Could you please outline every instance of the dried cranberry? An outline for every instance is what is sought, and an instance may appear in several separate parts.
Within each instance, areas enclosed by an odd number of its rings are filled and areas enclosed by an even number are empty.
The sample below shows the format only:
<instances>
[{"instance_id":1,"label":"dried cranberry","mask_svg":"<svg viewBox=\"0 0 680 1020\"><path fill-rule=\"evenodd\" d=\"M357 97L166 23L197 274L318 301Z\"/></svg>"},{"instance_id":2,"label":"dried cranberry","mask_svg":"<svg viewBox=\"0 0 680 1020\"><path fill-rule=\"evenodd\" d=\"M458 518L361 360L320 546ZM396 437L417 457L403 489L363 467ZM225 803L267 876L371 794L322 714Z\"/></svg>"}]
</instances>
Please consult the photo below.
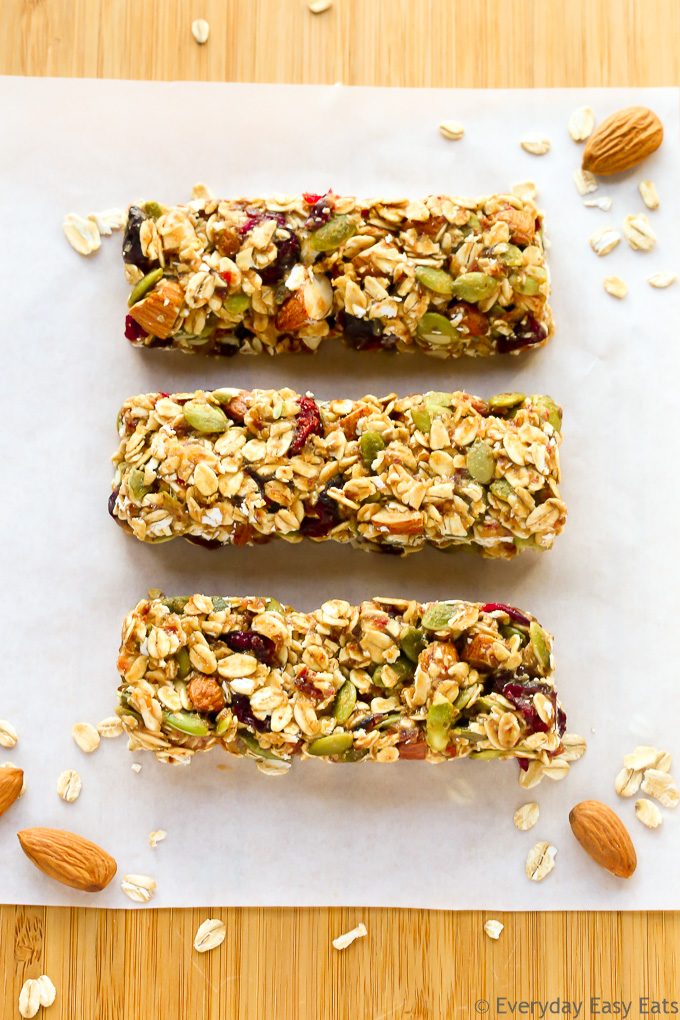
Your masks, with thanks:
<instances>
[{"instance_id":1,"label":"dried cranberry","mask_svg":"<svg viewBox=\"0 0 680 1020\"><path fill-rule=\"evenodd\" d=\"M384 350L393 348L397 345L398 338L393 334L384 334L381 324L376 319L367 319L353 316L345 312L340 312L336 318L337 326L342 330L345 343L350 347L356 350Z\"/></svg>"},{"instance_id":2,"label":"dried cranberry","mask_svg":"<svg viewBox=\"0 0 680 1020\"><path fill-rule=\"evenodd\" d=\"M486 613L501 611L508 615L512 619L525 626L529 626L530 620L517 609L508 605L500 603L489 603L481 606L481 612Z\"/></svg>"},{"instance_id":3,"label":"dried cranberry","mask_svg":"<svg viewBox=\"0 0 680 1020\"><path fill-rule=\"evenodd\" d=\"M299 674L292 679L295 687L312 700L320 701L324 699L326 695L314 685L314 684L309 678L309 672L307 668L303 667Z\"/></svg>"},{"instance_id":4,"label":"dried cranberry","mask_svg":"<svg viewBox=\"0 0 680 1020\"><path fill-rule=\"evenodd\" d=\"M300 250L300 245L296 236L291 232L288 237L277 241L277 258L260 272L262 282L267 285L274 285L286 275L298 261Z\"/></svg>"},{"instance_id":5,"label":"dried cranberry","mask_svg":"<svg viewBox=\"0 0 680 1020\"><path fill-rule=\"evenodd\" d=\"M530 760L522 757L518 757L517 760L521 770L525 772L528 770Z\"/></svg>"},{"instance_id":6,"label":"dried cranberry","mask_svg":"<svg viewBox=\"0 0 680 1020\"><path fill-rule=\"evenodd\" d=\"M334 197L332 192L329 192L325 195L317 198L304 225L306 229L315 230L326 224L332 215L334 208Z\"/></svg>"},{"instance_id":7,"label":"dried cranberry","mask_svg":"<svg viewBox=\"0 0 680 1020\"><path fill-rule=\"evenodd\" d=\"M513 334L509 337L500 337L497 342L499 353L507 353L535 345L545 340L548 332L547 325L538 323L533 315L528 315L524 321L517 326Z\"/></svg>"},{"instance_id":8,"label":"dried cranberry","mask_svg":"<svg viewBox=\"0 0 680 1020\"><path fill-rule=\"evenodd\" d=\"M148 334L131 315L127 315L125 319L125 337L132 342L136 342Z\"/></svg>"},{"instance_id":9,"label":"dried cranberry","mask_svg":"<svg viewBox=\"0 0 680 1020\"><path fill-rule=\"evenodd\" d=\"M223 639L231 650L253 655L259 661L266 665L271 665L273 661L275 652L275 645L272 640L253 631L232 631L223 635Z\"/></svg>"},{"instance_id":10,"label":"dried cranberry","mask_svg":"<svg viewBox=\"0 0 680 1020\"><path fill-rule=\"evenodd\" d=\"M523 715L527 724L532 732L548 732L550 728L539 716L533 702L533 694L542 693L552 704L554 711L557 703L556 693L544 683L523 683L511 682L505 684L502 689L503 696L509 700Z\"/></svg>"},{"instance_id":11,"label":"dried cranberry","mask_svg":"<svg viewBox=\"0 0 680 1020\"><path fill-rule=\"evenodd\" d=\"M556 727L558 735L561 737L564 733L566 729L567 718L565 712L561 706L558 706L556 714Z\"/></svg>"},{"instance_id":12,"label":"dried cranberry","mask_svg":"<svg viewBox=\"0 0 680 1020\"><path fill-rule=\"evenodd\" d=\"M248 217L245 223L240 229L241 233L245 234L265 220L269 219L273 219L277 222L279 226L286 226L285 215L278 213L267 213L253 212L249 211Z\"/></svg>"},{"instance_id":13,"label":"dried cranberry","mask_svg":"<svg viewBox=\"0 0 680 1020\"><path fill-rule=\"evenodd\" d=\"M305 396L300 399L299 404L300 411L296 420L295 432L289 450L290 455L296 455L303 449L307 439L312 434L321 434L322 426L320 413L317 405L313 398Z\"/></svg>"},{"instance_id":14,"label":"dried cranberry","mask_svg":"<svg viewBox=\"0 0 680 1020\"><path fill-rule=\"evenodd\" d=\"M115 506L118 495L120 491L120 485L114 490L112 491L108 499L108 511L111 516L115 518L116 516L114 513Z\"/></svg>"},{"instance_id":15,"label":"dried cranberry","mask_svg":"<svg viewBox=\"0 0 680 1020\"><path fill-rule=\"evenodd\" d=\"M300 533L309 538L318 538L325 537L341 520L337 503L327 492L328 488L343 484L342 476L335 476L328 484L314 505L305 507L305 516L300 526Z\"/></svg>"},{"instance_id":16,"label":"dried cranberry","mask_svg":"<svg viewBox=\"0 0 680 1020\"><path fill-rule=\"evenodd\" d=\"M238 721L245 725L249 726L259 732L264 732L269 729L268 720L258 720L253 714L248 697L245 695L232 693L231 706L232 711Z\"/></svg>"},{"instance_id":17,"label":"dried cranberry","mask_svg":"<svg viewBox=\"0 0 680 1020\"><path fill-rule=\"evenodd\" d=\"M193 544L212 550L221 548L223 544L217 539L207 539L200 536L189 535L185 536L187 541Z\"/></svg>"},{"instance_id":18,"label":"dried cranberry","mask_svg":"<svg viewBox=\"0 0 680 1020\"><path fill-rule=\"evenodd\" d=\"M267 496L265 490L265 482L257 472L252 468L246 466L245 471L255 482L262 497L265 504L265 508L270 512L275 513L280 509L280 505Z\"/></svg>"},{"instance_id":19,"label":"dried cranberry","mask_svg":"<svg viewBox=\"0 0 680 1020\"><path fill-rule=\"evenodd\" d=\"M124 262L135 266L146 273L151 268L151 262L142 252L140 233L140 228L146 217L142 209L137 206L130 206L128 217L123 237L122 249Z\"/></svg>"},{"instance_id":20,"label":"dried cranberry","mask_svg":"<svg viewBox=\"0 0 680 1020\"><path fill-rule=\"evenodd\" d=\"M324 197L323 194L312 193L308 192L302 192L302 196L305 202L310 206L315 204L320 199Z\"/></svg>"}]
</instances>

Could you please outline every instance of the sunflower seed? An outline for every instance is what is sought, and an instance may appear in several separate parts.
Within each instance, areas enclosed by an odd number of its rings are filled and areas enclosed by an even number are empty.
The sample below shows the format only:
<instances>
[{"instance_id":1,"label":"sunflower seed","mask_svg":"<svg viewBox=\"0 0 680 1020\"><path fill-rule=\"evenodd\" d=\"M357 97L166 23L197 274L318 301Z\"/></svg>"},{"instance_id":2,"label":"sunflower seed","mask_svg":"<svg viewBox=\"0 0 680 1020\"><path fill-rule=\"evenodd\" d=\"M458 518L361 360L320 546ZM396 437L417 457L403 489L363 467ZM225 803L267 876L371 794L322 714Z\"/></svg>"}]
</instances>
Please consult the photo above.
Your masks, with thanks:
<instances>
[{"instance_id":1,"label":"sunflower seed","mask_svg":"<svg viewBox=\"0 0 680 1020\"><path fill-rule=\"evenodd\" d=\"M59 776L57 782L57 791L62 800L71 803L75 801L81 793L82 787L82 781L77 771L73 770L64 770Z\"/></svg>"},{"instance_id":2,"label":"sunflower seed","mask_svg":"<svg viewBox=\"0 0 680 1020\"><path fill-rule=\"evenodd\" d=\"M553 869L555 865L555 856L557 852L556 847L545 841L539 841L529 852L526 863L526 874L529 879L537 882L543 880Z\"/></svg>"},{"instance_id":3,"label":"sunflower seed","mask_svg":"<svg viewBox=\"0 0 680 1020\"><path fill-rule=\"evenodd\" d=\"M626 284L620 277L614 276L608 276L603 281L603 286L606 292L612 296L621 299L625 298L628 289Z\"/></svg>"},{"instance_id":4,"label":"sunflower seed","mask_svg":"<svg viewBox=\"0 0 680 1020\"><path fill-rule=\"evenodd\" d=\"M226 936L226 926L224 922L219 919L213 918L204 921L199 927L196 933L194 941L194 946L195 950L201 953L207 952L218 947L224 940Z\"/></svg>"},{"instance_id":5,"label":"sunflower seed","mask_svg":"<svg viewBox=\"0 0 680 1020\"><path fill-rule=\"evenodd\" d=\"M638 819L648 828L655 828L660 827L663 821L663 817L658 806L646 799L642 798L635 801L635 812Z\"/></svg>"},{"instance_id":6,"label":"sunflower seed","mask_svg":"<svg viewBox=\"0 0 680 1020\"><path fill-rule=\"evenodd\" d=\"M521 147L526 151L534 155L542 155L549 152L551 143L549 138L541 133L533 132L529 132L522 136L520 143Z\"/></svg>"},{"instance_id":7,"label":"sunflower seed","mask_svg":"<svg viewBox=\"0 0 680 1020\"><path fill-rule=\"evenodd\" d=\"M519 831L528 831L535 825L539 817L539 805L534 802L528 802L516 810L513 818L514 824Z\"/></svg>"},{"instance_id":8,"label":"sunflower seed","mask_svg":"<svg viewBox=\"0 0 680 1020\"><path fill-rule=\"evenodd\" d=\"M578 142L588 139L592 133L595 121L595 115L593 109L587 106L576 109L572 114L569 121L569 132L573 140Z\"/></svg>"},{"instance_id":9,"label":"sunflower seed","mask_svg":"<svg viewBox=\"0 0 680 1020\"><path fill-rule=\"evenodd\" d=\"M367 928L363 923L359 923L355 928L348 932L344 933L332 940L333 947L340 950L347 948L356 938L367 936Z\"/></svg>"},{"instance_id":10,"label":"sunflower seed","mask_svg":"<svg viewBox=\"0 0 680 1020\"><path fill-rule=\"evenodd\" d=\"M617 231L610 227L605 227L593 233L590 238L590 244L592 249L599 256L604 256L613 250L620 242L621 236Z\"/></svg>"}]
</instances>

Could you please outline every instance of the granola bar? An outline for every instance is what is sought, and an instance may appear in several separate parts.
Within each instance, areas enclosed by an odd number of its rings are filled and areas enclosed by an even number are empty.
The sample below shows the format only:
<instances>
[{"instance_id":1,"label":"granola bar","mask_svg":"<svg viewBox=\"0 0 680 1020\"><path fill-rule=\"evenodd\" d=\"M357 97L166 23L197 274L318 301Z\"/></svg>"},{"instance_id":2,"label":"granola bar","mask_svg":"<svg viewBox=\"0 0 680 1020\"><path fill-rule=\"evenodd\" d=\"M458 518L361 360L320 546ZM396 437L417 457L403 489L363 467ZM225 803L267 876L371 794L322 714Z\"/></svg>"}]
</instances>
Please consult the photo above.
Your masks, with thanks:
<instances>
[{"instance_id":1,"label":"granola bar","mask_svg":"<svg viewBox=\"0 0 680 1020\"><path fill-rule=\"evenodd\" d=\"M554 689L552 637L530 614L507 605L448 601L421 604L411 600L376 597L356 607L336 598L310 613L298 612L272 598L196 596L142 599L124 620L118 666L121 675L119 715L129 735L129 749L150 749L164 762L187 764L195 753L220 745L234 755L255 757L269 771L286 770L294 756L349 762L372 761L517 758L535 783L543 772L560 779L568 770L574 739L565 734L566 718Z\"/></svg>"},{"instance_id":2,"label":"granola bar","mask_svg":"<svg viewBox=\"0 0 680 1020\"><path fill-rule=\"evenodd\" d=\"M308 194L220 201L202 191L187 206L165 207L153 201L130 207L123 246L126 276L132 286L125 334L134 345L219 355L315 351L325 337L341 337L355 349L421 350L438 358L513 353L543 345L553 333L540 213L531 201L512 195L494 195L473 200L439 195L420 200L387 200Z\"/></svg>"},{"instance_id":3,"label":"granola bar","mask_svg":"<svg viewBox=\"0 0 680 1020\"><path fill-rule=\"evenodd\" d=\"M301 396L290 389L245 391L222 389L184 394L151 393L126 400L119 415L120 446L114 458L116 470L108 509L117 522L142 541L155 542L178 536L209 547L250 544L278 537L290 542L332 540L376 551L411 553L429 543L439 548L471 547L488 557L510 558L526 546L547 550L563 527L567 510L558 490L561 410L550 397L501 394L487 402L462 392L315 401L311 395Z\"/></svg>"}]
</instances>

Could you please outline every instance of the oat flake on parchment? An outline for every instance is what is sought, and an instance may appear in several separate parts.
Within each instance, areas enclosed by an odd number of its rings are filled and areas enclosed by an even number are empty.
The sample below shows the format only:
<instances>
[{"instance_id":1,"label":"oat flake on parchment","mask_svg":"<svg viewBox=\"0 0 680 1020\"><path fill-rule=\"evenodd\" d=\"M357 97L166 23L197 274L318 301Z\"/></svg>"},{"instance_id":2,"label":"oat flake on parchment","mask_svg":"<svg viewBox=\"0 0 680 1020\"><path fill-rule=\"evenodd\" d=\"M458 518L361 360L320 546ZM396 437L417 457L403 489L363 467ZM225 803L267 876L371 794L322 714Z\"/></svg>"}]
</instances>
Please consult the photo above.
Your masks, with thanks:
<instances>
[{"instance_id":1,"label":"oat flake on parchment","mask_svg":"<svg viewBox=\"0 0 680 1020\"><path fill-rule=\"evenodd\" d=\"M595 121L595 114L593 109L588 106L583 106L575 110L571 115L568 126L570 135L574 141L578 142L587 140L593 132Z\"/></svg>"},{"instance_id":2,"label":"oat flake on parchment","mask_svg":"<svg viewBox=\"0 0 680 1020\"><path fill-rule=\"evenodd\" d=\"M453 120L450 120L439 123L439 133L445 138L449 140L459 140L463 137L465 129L460 123Z\"/></svg>"},{"instance_id":3,"label":"oat flake on parchment","mask_svg":"<svg viewBox=\"0 0 680 1020\"><path fill-rule=\"evenodd\" d=\"M62 771L57 780L57 791L61 799L69 803L74 802L80 795L82 788L82 782L79 773L75 770L70 769Z\"/></svg>"},{"instance_id":4,"label":"oat flake on parchment","mask_svg":"<svg viewBox=\"0 0 680 1020\"><path fill-rule=\"evenodd\" d=\"M538 820L540 811L538 803L530 802L519 807L515 812L513 817L513 821L516 828L521 831L528 831L535 825Z\"/></svg>"},{"instance_id":5,"label":"oat flake on parchment","mask_svg":"<svg viewBox=\"0 0 680 1020\"><path fill-rule=\"evenodd\" d=\"M620 242L621 236L616 230L610 227L605 227L594 232L589 239L590 246L598 256L604 256L611 252Z\"/></svg>"},{"instance_id":6,"label":"oat flake on parchment","mask_svg":"<svg viewBox=\"0 0 680 1020\"><path fill-rule=\"evenodd\" d=\"M100 736L96 728L89 723L76 723L72 729L72 737L74 741L81 750L86 753L91 753L95 751L100 743Z\"/></svg>"},{"instance_id":7,"label":"oat flake on parchment","mask_svg":"<svg viewBox=\"0 0 680 1020\"><path fill-rule=\"evenodd\" d=\"M605 291L612 296L621 299L625 298L628 290L627 285L619 276L609 276L603 279L603 286Z\"/></svg>"},{"instance_id":8,"label":"oat flake on parchment","mask_svg":"<svg viewBox=\"0 0 680 1020\"><path fill-rule=\"evenodd\" d=\"M670 286L677 280L677 274L670 271L661 271L651 275L647 279L648 283L653 287L657 289L662 289Z\"/></svg>"},{"instance_id":9,"label":"oat flake on parchment","mask_svg":"<svg viewBox=\"0 0 680 1020\"><path fill-rule=\"evenodd\" d=\"M529 852L526 863L526 874L529 879L536 882L543 880L553 869L555 865L555 856L557 852L557 848L546 841L539 841Z\"/></svg>"},{"instance_id":10,"label":"oat flake on parchment","mask_svg":"<svg viewBox=\"0 0 680 1020\"><path fill-rule=\"evenodd\" d=\"M121 889L129 898L135 902L144 903L149 901L153 896L157 887L155 880L147 876L131 874L125 875L121 883Z\"/></svg>"},{"instance_id":11,"label":"oat flake on parchment","mask_svg":"<svg viewBox=\"0 0 680 1020\"><path fill-rule=\"evenodd\" d=\"M646 799L642 798L636 801L635 806L635 812L639 821L648 828L654 829L660 827L663 821L663 817L660 810L657 805Z\"/></svg>"},{"instance_id":12,"label":"oat flake on parchment","mask_svg":"<svg viewBox=\"0 0 680 1020\"><path fill-rule=\"evenodd\" d=\"M12 748L17 744L18 738L17 732L13 725L8 720L0 720L0 746L7 748Z\"/></svg>"},{"instance_id":13,"label":"oat flake on parchment","mask_svg":"<svg viewBox=\"0 0 680 1020\"><path fill-rule=\"evenodd\" d=\"M544 134L537 132L529 132L524 134L520 140L521 147L530 154L540 156L548 153L551 146L550 139Z\"/></svg>"},{"instance_id":14,"label":"oat flake on parchment","mask_svg":"<svg viewBox=\"0 0 680 1020\"><path fill-rule=\"evenodd\" d=\"M97 225L94 220L86 218L74 213L68 213L63 222L62 228L68 242L79 254L87 256L101 247L101 236Z\"/></svg>"}]
</instances>

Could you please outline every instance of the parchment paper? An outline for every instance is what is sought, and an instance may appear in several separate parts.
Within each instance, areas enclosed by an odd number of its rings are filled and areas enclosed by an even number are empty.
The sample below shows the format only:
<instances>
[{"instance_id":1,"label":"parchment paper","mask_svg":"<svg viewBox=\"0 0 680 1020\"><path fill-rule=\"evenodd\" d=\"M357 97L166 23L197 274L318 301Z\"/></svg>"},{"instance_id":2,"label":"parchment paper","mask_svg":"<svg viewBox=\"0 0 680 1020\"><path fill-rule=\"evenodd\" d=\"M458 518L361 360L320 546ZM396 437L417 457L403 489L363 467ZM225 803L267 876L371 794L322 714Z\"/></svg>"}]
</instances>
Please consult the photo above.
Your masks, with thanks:
<instances>
[{"instance_id":1,"label":"parchment paper","mask_svg":"<svg viewBox=\"0 0 680 1020\"><path fill-rule=\"evenodd\" d=\"M118 884L124 873L150 874L159 883L153 905L357 905L492 909L680 908L676 815L666 810L661 831L647 832L612 788L623 754L642 742L678 752L677 586L679 481L676 422L680 285L656 292L645 281L654 270L677 269L680 228L678 90L472 91L10 79L0 81L3 324L2 675L0 717L13 721L21 740L1 755L26 769L27 793L0 821L0 899L4 902L130 907ZM571 729L587 737L590 749L565 781L522 791L514 762L339 767L297 762L285 778L272 779L216 750L184 769L162 766L148 753L129 754L121 737L86 757L71 741L71 726L113 714L118 680L115 664L123 615L151 586L172 593L268 594L307 610L333 595L353 602L375 594L507 601L528 608L556 635L557 680ZM199 179L224 196L333 188L340 193L422 196L437 191L471 195L502 190L527 177L537 180L548 226L557 334L549 348L522 357L450 363L355 353L327 345L317 357L207 359L133 350L122 336L126 296L118 233L88 260L71 251L61 232L62 218L153 197L170 204L186 200ZM566 531L548 555L525 554L511 564L425 551L402 561L326 545L276 545L209 552L179 541L147 548L115 528L106 511L118 406L127 395L152 390L187 390L204 385L290 385L325 397L464 388L484 396L503 390L550 393L564 405L563 490L570 512ZM601 118L626 104L650 104L665 122L665 144L643 167L599 185L615 201L610 212L584 208L571 178L582 151L566 133L569 114L589 102ZM105 893L78 894L43 877L20 852L15 832L36 824L72 829L102 844L118 859L119 874ZM631 882L613 879L591 863L569 833L568 811L576 802L594 796L617 808L634 836L640 864ZM662 206L648 215L660 238L652 253L632 252L624 240L611 255L599 259L587 245L591 232L644 208L636 188L641 176L655 180ZM558 846L556 870L541 884L530 883L523 873L527 851L540 838ZM57 775L68 767L80 771L84 789L75 804L62 803L56 792ZM513 810L531 798L540 802L541 818L531 833L513 829ZM522 151L518 138L527 130L545 131L552 140L551 154L538 158ZM466 125L464 140L449 143L438 135L437 123L453 117ZM604 294L601 279L614 272L630 285L624 302ZM147 835L159 827L169 835L154 851Z\"/></svg>"}]
</instances>

